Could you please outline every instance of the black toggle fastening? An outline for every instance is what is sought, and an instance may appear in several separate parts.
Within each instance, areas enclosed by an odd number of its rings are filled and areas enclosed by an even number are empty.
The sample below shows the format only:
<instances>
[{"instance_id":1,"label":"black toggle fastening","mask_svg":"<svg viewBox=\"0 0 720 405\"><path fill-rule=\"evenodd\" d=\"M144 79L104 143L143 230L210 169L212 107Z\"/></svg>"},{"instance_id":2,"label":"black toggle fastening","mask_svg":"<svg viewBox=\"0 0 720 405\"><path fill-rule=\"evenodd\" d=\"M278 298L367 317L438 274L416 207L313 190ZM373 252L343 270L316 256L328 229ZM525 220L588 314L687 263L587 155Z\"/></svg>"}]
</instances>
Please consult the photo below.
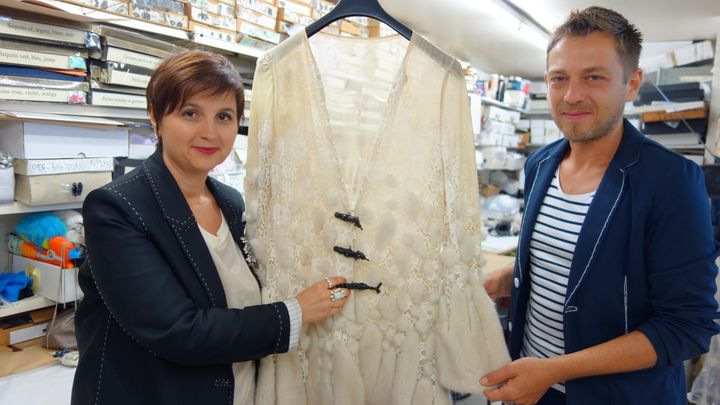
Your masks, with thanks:
<instances>
[{"instance_id":1,"label":"black toggle fastening","mask_svg":"<svg viewBox=\"0 0 720 405\"><path fill-rule=\"evenodd\" d=\"M358 250L353 250L350 248L345 248L337 246L334 246L333 249L336 252L346 257L353 258L356 260L364 260L369 261L369 260L365 255L364 253Z\"/></svg>"},{"instance_id":2,"label":"black toggle fastening","mask_svg":"<svg viewBox=\"0 0 720 405\"><path fill-rule=\"evenodd\" d=\"M380 283L375 287L372 286L365 283L360 283L351 282L347 283L342 283L335 286L337 288L344 288L352 290L372 290L379 294L382 283Z\"/></svg>"},{"instance_id":3,"label":"black toggle fastening","mask_svg":"<svg viewBox=\"0 0 720 405\"><path fill-rule=\"evenodd\" d=\"M359 217L348 214L337 212L335 212L334 216L339 219L343 221L351 223L362 230L363 229L360 223Z\"/></svg>"}]
</instances>

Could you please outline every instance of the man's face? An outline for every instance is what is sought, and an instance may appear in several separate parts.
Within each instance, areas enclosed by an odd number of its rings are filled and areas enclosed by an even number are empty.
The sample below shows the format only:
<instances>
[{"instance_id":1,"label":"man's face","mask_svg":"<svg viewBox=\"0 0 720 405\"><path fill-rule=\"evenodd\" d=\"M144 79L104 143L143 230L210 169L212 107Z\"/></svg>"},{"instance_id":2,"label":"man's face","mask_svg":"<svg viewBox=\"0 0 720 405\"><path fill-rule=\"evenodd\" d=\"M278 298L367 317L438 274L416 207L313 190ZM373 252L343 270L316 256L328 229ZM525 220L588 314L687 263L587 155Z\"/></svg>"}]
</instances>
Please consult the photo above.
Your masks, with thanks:
<instances>
[{"instance_id":1,"label":"man's face","mask_svg":"<svg viewBox=\"0 0 720 405\"><path fill-rule=\"evenodd\" d=\"M643 73L638 69L629 73L629 79L625 81L623 73L623 64L617 51L614 38L606 33L593 33L584 37L567 37L558 42L548 55L548 70L545 76L548 87L548 94L552 117L567 139L572 142L586 142L601 138L621 124L625 102L635 99Z\"/></svg>"}]
</instances>

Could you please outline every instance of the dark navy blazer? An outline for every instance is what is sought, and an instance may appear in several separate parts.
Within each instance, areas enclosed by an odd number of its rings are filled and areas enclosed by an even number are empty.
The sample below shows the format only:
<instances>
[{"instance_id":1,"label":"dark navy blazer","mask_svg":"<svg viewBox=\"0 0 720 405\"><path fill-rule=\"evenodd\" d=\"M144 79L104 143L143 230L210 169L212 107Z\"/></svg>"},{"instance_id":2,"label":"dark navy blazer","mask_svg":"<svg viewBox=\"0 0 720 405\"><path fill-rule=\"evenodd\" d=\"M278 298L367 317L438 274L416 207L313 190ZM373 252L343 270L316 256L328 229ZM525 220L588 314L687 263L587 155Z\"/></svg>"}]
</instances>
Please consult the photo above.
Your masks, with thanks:
<instances>
[{"instance_id":1,"label":"dark navy blazer","mask_svg":"<svg viewBox=\"0 0 720 405\"><path fill-rule=\"evenodd\" d=\"M164 164L160 153L156 153L134 171L89 194L84 202L83 211L88 256L80 270L79 283L85 295L76 314L76 327L80 356L72 393L72 404L232 404L234 384L231 363L258 359L269 354L287 352L290 327L287 309L282 303L252 306L241 310L228 310L225 293L213 260L193 215L175 180ZM242 196L235 190L208 177L207 184L227 221L234 240L239 244L245 227L241 220L244 208Z\"/></svg>"},{"instance_id":2,"label":"dark navy blazer","mask_svg":"<svg viewBox=\"0 0 720 405\"><path fill-rule=\"evenodd\" d=\"M717 305L715 298L717 268L714 263L718 253L712 233L708 199L701 170L696 164L646 138L625 119L622 140L598 188L583 225L574 253L565 301L564 334L566 353L571 353L605 342L633 331L640 331L648 337L657 352L658 362L654 368L634 372L578 379L566 383L567 404L687 404L683 361L707 351L711 337L719 331ZM530 286L529 273L529 245L538 212L553 176L569 147L568 141L564 139L542 148L528 158L525 168L525 210L513 277L510 350L512 358L518 358L522 344Z\"/></svg>"}]
</instances>

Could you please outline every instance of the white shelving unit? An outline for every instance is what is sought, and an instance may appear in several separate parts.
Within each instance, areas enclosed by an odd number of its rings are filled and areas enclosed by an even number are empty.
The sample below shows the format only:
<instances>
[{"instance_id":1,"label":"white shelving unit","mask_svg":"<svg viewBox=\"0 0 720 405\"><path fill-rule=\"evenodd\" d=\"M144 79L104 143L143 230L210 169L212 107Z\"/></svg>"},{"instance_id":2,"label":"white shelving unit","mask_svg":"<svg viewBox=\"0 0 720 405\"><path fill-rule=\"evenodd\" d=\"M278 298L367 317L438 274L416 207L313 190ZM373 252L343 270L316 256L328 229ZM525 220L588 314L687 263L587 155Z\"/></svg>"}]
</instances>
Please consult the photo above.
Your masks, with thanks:
<instances>
[{"instance_id":1,"label":"white shelving unit","mask_svg":"<svg viewBox=\"0 0 720 405\"><path fill-rule=\"evenodd\" d=\"M487 97L483 97L481 98L483 106L484 105L491 105L499 107L505 109L522 113L527 113L528 111L517 107L511 106L503 102L499 101Z\"/></svg>"},{"instance_id":2,"label":"white shelving unit","mask_svg":"<svg viewBox=\"0 0 720 405\"><path fill-rule=\"evenodd\" d=\"M30 311L48 307L54 306L55 302L39 295L35 295L4 306L0 307L0 319Z\"/></svg>"},{"instance_id":3,"label":"white shelving unit","mask_svg":"<svg viewBox=\"0 0 720 405\"><path fill-rule=\"evenodd\" d=\"M64 204L29 206L24 204L16 201L16 202L0 204L0 215L21 214L45 211L51 211L73 209L78 209L82 207L82 202L76 202Z\"/></svg>"},{"instance_id":4,"label":"white shelving unit","mask_svg":"<svg viewBox=\"0 0 720 405\"><path fill-rule=\"evenodd\" d=\"M137 109L97 106L78 104L68 104L43 102L0 100L0 111L6 111L53 114L93 117L98 117L110 119L149 120L146 110Z\"/></svg>"}]
</instances>

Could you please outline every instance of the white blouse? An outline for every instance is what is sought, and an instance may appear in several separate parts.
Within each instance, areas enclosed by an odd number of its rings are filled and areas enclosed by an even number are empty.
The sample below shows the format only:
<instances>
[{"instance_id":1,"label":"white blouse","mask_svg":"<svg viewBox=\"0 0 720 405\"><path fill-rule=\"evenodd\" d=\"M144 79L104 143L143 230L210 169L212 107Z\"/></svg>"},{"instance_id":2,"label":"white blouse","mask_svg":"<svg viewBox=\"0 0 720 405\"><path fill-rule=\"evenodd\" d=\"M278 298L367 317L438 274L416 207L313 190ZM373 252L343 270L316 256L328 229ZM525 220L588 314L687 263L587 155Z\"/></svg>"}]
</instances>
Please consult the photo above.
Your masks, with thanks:
<instances>
[{"instance_id":1,"label":"white blouse","mask_svg":"<svg viewBox=\"0 0 720 405\"><path fill-rule=\"evenodd\" d=\"M225 292L228 308L241 309L248 306L261 304L261 296L258 284L242 255L239 247L235 242L230 232L224 216L222 216L222 222L216 236L199 226L199 228L208 247L219 275ZM250 405L254 403L255 379L255 367L252 361L232 363L235 382L234 405Z\"/></svg>"}]
</instances>

